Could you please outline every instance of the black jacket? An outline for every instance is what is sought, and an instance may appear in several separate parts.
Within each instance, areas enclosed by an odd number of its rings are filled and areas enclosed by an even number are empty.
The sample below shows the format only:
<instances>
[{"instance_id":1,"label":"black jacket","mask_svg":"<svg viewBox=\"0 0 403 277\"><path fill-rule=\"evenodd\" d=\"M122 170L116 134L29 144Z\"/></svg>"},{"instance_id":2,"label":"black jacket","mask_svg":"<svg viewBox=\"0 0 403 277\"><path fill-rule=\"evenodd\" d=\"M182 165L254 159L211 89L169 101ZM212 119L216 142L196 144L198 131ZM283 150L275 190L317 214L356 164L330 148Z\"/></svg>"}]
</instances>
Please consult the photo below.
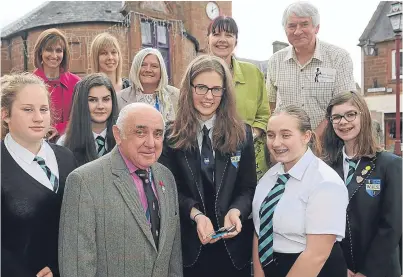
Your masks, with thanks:
<instances>
[{"instance_id":1,"label":"black jacket","mask_svg":"<svg viewBox=\"0 0 403 277\"><path fill-rule=\"evenodd\" d=\"M400 277L400 269L398 249L398 244L402 234L402 158L387 152L379 152L375 157L371 158L363 157L358 165L352 180L348 186L349 198L349 204L347 210L346 236L342 243L343 250L349 269L355 272L359 272L368 277ZM342 154L333 167L344 181ZM380 179L380 190L370 190L375 187L371 183L376 185Z\"/></svg>"},{"instance_id":2,"label":"black jacket","mask_svg":"<svg viewBox=\"0 0 403 277\"><path fill-rule=\"evenodd\" d=\"M76 161L71 151L61 146L50 144L56 156L59 172L59 188L57 194L46 188L22 169L12 157L2 141L1 146L1 228L1 276L18 277L33 277L42 269L47 266L52 270L53 276L59 276L58 267L58 240L60 212L64 189L65 181L69 173L76 168Z\"/></svg>"},{"instance_id":3,"label":"black jacket","mask_svg":"<svg viewBox=\"0 0 403 277\"><path fill-rule=\"evenodd\" d=\"M255 156L251 128L246 125L247 140L239 149L241 152L241 157L237 167L231 162L231 158L235 153L225 153L215 152L215 183L216 189L215 218L210 218L211 222L216 221L220 227L224 225L224 217L231 208L236 208L240 210L242 223L242 230L240 234L231 239L224 240L225 245L230 258L236 268L241 269L250 262L252 250L253 226L252 219L248 219L252 209L252 202L257 182L255 164ZM198 147L190 151L175 150L168 145L167 139L165 138L163 152L159 161L172 171L176 181L178 189L180 210L183 263L185 267L192 266L197 260L202 247L197 234L196 225L190 218L190 210L195 206L206 214L206 209L204 205L204 193L203 186L201 182L201 172L200 151Z\"/></svg>"}]
</instances>

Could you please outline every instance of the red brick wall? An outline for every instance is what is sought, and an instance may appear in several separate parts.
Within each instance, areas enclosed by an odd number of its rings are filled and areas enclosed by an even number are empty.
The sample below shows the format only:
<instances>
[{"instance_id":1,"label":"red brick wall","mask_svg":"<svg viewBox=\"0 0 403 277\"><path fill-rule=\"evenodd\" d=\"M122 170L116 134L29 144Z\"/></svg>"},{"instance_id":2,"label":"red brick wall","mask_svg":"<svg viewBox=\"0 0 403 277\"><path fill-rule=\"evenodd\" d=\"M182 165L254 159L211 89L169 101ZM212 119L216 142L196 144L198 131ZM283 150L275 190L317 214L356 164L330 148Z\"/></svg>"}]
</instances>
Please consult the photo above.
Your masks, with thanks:
<instances>
[{"instance_id":1,"label":"red brick wall","mask_svg":"<svg viewBox=\"0 0 403 277\"><path fill-rule=\"evenodd\" d=\"M378 56L364 56L364 92L366 96L372 95L387 94L391 94L386 92L368 93L367 90L369 88L373 88L373 80L376 79L378 84L377 87L381 87L392 88L392 93L395 93L396 88L396 84L395 80L392 80L392 51L395 50L395 40L377 43L376 47L378 48Z\"/></svg>"}]
</instances>

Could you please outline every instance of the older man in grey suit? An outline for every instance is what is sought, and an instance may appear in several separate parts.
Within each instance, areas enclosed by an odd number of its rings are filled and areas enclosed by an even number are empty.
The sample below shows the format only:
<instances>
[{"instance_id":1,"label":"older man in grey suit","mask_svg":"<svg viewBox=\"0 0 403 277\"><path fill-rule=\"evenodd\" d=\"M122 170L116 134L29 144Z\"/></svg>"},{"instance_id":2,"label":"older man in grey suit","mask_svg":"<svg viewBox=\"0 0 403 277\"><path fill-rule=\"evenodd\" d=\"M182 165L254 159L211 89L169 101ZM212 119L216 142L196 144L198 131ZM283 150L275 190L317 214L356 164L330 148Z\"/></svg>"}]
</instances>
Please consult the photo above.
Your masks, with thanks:
<instances>
[{"instance_id":1,"label":"older man in grey suit","mask_svg":"<svg viewBox=\"0 0 403 277\"><path fill-rule=\"evenodd\" d=\"M59 256L60 272L62 277L170 277L183 276L177 192L175 181L171 172L164 166L156 162L161 154L164 132L164 124L161 114L151 105L140 103L134 103L122 108L113 131L117 145L110 153L73 171L67 178L61 214L59 241Z\"/></svg>"}]
</instances>

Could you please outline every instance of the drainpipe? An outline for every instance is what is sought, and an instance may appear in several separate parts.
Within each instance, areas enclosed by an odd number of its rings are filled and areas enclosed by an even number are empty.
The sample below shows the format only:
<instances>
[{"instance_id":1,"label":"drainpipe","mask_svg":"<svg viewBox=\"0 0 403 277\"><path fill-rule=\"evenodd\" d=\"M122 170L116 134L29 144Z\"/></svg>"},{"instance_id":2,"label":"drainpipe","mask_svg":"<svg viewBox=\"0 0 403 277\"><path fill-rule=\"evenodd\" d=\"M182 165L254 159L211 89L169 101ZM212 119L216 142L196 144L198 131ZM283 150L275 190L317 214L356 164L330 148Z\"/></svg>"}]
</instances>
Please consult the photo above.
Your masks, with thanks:
<instances>
[{"instance_id":1,"label":"drainpipe","mask_svg":"<svg viewBox=\"0 0 403 277\"><path fill-rule=\"evenodd\" d=\"M198 53L200 49L200 45L197 39L189 33L187 31L183 31L183 35L193 43L195 48L196 54Z\"/></svg>"},{"instance_id":2,"label":"drainpipe","mask_svg":"<svg viewBox=\"0 0 403 277\"><path fill-rule=\"evenodd\" d=\"M28 34L27 32L23 32L21 36L23 45L23 50L24 66L24 71L28 71L28 51L27 42Z\"/></svg>"}]
</instances>

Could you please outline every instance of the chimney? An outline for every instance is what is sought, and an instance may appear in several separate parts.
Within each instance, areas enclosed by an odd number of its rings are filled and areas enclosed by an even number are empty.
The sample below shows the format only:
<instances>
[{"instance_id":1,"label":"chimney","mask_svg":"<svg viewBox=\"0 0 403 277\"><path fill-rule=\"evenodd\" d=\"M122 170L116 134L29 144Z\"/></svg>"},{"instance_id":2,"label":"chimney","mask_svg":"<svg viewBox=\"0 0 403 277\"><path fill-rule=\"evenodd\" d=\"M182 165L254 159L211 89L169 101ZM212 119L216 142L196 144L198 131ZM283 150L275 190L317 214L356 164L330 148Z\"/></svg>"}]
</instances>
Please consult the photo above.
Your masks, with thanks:
<instances>
[{"instance_id":1,"label":"chimney","mask_svg":"<svg viewBox=\"0 0 403 277\"><path fill-rule=\"evenodd\" d=\"M273 47L273 54L282 49L288 46L289 46L289 44L284 42L279 41L275 41L272 43Z\"/></svg>"}]
</instances>

